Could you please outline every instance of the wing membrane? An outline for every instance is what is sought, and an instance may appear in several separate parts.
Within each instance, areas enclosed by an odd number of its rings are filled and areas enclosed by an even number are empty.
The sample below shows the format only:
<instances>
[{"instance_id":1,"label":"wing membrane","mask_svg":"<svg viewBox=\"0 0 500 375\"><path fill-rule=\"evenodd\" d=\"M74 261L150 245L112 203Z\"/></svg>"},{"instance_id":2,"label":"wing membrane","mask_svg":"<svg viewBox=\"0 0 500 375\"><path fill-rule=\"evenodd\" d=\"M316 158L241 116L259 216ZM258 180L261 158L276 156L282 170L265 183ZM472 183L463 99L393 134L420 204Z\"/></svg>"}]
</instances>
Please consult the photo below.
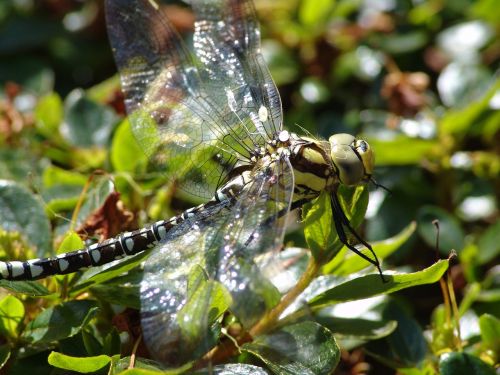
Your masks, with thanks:
<instances>
[{"instance_id":1,"label":"wing membrane","mask_svg":"<svg viewBox=\"0 0 500 375\"><path fill-rule=\"evenodd\" d=\"M284 158L269 165L257 165L253 172L252 182L234 205L228 206L217 205L208 212L202 212L180 225L175 234L151 254L146 263L144 277L141 287L141 306L143 334L154 356L171 365L178 365L201 356L215 344L217 339L217 326L223 313L229 308L245 328L249 328L267 311L279 301L280 294L261 270L273 260L269 253L281 246L284 230L284 217L290 206L293 185L288 184L293 177L288 159Z\"/></svg>"},{"instance_id":2,"label":"wing membrane","mask_svg":"<svg viewBox=\"0 0 500 375\"><path fill-rule=\"evenodd\" d=\"M258 23L250 1L199 1L192 3L196 18L194 41L195 54L189 54L180 37L159 7L155 7L153 0L107 0L106 5L108 33L120 74L128 112L131 116L131 125L135 136L156 169L163 170L180 181L185 190L199 196L211 197L216 186L225 181L228 173L235 164L248 163L251 151L264 144L269 137L281 128L281 104L279 95L260 53ZM184 168L176 168L181 162Z\"/></svg>"}]
</instances>

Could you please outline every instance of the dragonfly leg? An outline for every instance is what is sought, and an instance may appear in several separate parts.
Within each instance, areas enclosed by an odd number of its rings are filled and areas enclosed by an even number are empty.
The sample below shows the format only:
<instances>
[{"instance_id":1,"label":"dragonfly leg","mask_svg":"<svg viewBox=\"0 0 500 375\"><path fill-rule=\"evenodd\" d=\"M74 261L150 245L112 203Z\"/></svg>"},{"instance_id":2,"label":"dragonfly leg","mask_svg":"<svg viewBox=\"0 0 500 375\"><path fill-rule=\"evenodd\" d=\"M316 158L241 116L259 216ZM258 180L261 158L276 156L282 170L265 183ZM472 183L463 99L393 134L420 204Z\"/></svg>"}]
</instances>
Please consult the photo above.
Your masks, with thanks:
<instances>
[{"instance_id":1,"label":"dragonfly leg","mask_svg":"<svg viewBox=\"0 0 500 375\"><path fill-rule=\"evenodd\" d=\"M333 218L334 222L340 241L352 251L376 267L381 277L383 282L387 282L382 272L379 261L377 257L370 244L365 241L356 231L350 224L348 219L342 209L335 193L331 193L331 199ZM364 254L349 243L344 227L345 226L353 236L371 252L374 257L374 260Z\"/></svg>"}]
</instances>

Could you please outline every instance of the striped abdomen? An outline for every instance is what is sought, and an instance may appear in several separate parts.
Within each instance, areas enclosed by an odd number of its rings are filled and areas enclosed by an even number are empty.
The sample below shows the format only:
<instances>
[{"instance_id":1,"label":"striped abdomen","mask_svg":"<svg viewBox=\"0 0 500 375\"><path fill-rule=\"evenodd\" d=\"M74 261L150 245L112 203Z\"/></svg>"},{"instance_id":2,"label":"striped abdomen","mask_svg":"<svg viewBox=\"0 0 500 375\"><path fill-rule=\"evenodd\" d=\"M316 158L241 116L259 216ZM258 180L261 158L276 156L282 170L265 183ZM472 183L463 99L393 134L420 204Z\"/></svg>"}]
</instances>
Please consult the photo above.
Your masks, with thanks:
<instances>
[{"instance_id":1,"label":"striped abdomen","mask_svg":"<svg viewBox=\"0 0 500 375\"><path fill-rule=\"evenodd\" d=\"M67 253L61 254L55 257L40 259L34 259L26 261L20 261L0 262L0 279L13 280L34 280L57 274L65 274L72 273L84 268L98 266L120 259L126 256L130 256L154 247L157 243L165 239L169 231L176 225L183 221L184 214L183 214L166 221L159 221L145 228L131 232L124 233L116 237L100 243L94 244L84 249Z\"/></svg>"},{"instance_id":2,"label":"striped abdomen","mask_svg":"<svg viewBox=\"0 0 500 375\"><path fill-rule=\"evenodd\" d=\"M66 253L53 257L23 261L12 261L0 262L0 279L9 280L34 280L58 274L69 274L85 268L99 266L127 256L131 256L154 247L160 242L167 240L169 232L175 227L192 217L205 216L201 213L213 207L226 207L230 202L233 194L237 194L244 184L243 177L237 177L217 192L216 196L209 202L187 210L183 213L168 220L159 221L147 227L132 232L128 232L80 250Z\"/></svg>"}]
</instances>

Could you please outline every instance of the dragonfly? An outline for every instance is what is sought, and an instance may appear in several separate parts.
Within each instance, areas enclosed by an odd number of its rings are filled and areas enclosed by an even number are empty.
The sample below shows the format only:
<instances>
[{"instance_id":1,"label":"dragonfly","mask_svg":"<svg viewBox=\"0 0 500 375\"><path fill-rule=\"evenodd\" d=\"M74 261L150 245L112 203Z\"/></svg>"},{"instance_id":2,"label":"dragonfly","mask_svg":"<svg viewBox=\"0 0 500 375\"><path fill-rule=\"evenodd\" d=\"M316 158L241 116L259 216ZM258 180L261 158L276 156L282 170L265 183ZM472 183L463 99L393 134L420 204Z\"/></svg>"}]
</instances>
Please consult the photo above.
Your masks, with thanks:
<instances>
[{"instance_id":1,"label":"dragonfly","mask_svg":"<svg viewBox=\"0 0 500 375\"><path fill-rule=\"evenodd\" d=\"M266 271L283 244L287 214L325 192L329 195L335 228L341 242L351 250L375 266L382 277L380 262L372 248L352 226L340 203L338 192L340 185L353 186L373 181L374 154L368 143L349 134L334 134L327 140L299 135L284 129L281 99L261 53L260 30L252 0L188 0L195 16L192 49L187 48L160 5L152 0L105 0L108 36L119 72L132 131L154 170L161 170L187 192L206 199L205 203L187 210L179 215L92 245L83 249L48 258L23 261L0 262L0 278L8 280L34 280L57 274L66 274L151 250L145 262L140 291L142 332L147 346L154 357L165 363L179 363L186 354L201 353L216 342L213 333L226 311L231 311L244 326L251 326L277 302L262 290L271 290ZM369 249L373 258L360 251L360 245Z\"/></svg>"}]
</instances>

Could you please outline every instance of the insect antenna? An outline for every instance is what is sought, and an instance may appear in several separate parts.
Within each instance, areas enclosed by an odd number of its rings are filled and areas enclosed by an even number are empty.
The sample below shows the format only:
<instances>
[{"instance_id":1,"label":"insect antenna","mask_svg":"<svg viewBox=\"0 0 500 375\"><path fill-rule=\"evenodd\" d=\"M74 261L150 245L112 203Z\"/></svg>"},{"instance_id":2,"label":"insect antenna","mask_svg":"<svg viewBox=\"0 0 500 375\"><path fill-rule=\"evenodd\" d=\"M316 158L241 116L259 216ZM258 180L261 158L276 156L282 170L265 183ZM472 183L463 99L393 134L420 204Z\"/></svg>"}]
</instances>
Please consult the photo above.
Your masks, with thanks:
<instances>
[{"instance_id":1,"label":"insect antenna","mask_svg":"<svg viewBox=\"0 0 500 375\"><path fill-rule=\"evenodd\" d=\"M384 186L383 185L378 183L373 177L370 177L369 181L377 188L381 188L391 195L392 195L392 191L388 188Z\"/></svg>"}]
</instances>

